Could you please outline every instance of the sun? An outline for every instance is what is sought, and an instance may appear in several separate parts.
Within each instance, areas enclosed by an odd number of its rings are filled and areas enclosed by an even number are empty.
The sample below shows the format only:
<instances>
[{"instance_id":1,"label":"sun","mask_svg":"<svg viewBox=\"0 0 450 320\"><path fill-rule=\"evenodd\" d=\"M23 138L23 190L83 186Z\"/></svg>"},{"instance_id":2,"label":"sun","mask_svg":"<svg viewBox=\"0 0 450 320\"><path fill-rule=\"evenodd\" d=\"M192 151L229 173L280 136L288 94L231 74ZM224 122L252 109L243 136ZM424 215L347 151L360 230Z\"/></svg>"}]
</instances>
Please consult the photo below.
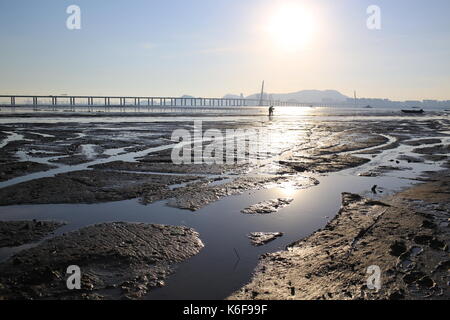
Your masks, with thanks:
<instances>
[{"instance_id":1,"label":"sun","mask_svg":"<svg viewBox=\"0 0 450 320\"><path fill-rule=\"evenodd\" d=\"M298 51L307 47L313 39L316 29L316 22L312 12L308 8L295 3L291 3L289 4L285 4L277 8L269 21L267 28L268 33L273 39L275 44L288 51Z\"/></svg>"}]
</instances>

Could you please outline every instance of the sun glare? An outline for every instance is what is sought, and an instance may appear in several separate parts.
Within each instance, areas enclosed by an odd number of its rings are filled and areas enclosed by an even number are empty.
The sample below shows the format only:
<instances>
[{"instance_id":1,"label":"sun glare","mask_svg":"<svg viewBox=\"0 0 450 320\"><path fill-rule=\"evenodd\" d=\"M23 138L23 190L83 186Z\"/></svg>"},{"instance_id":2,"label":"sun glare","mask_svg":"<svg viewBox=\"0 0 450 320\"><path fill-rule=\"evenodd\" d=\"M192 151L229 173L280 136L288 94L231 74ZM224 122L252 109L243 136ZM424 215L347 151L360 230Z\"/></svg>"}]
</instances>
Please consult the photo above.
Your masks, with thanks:
<instances>
[{"instance_id":1,"label":"sun glare","mask_svg":"<svg viewBox=\"0 0 450 320\"><path fill-rule=\"evenodd\" d=\"M312 12L305 7L297 4L291 3L293 4L286 4L276 9L268 24L268 31L275 43L283 49L289 51L297 51L306 48L311 42L316 30L316 24Z\"/></svg>"}]
</instances>

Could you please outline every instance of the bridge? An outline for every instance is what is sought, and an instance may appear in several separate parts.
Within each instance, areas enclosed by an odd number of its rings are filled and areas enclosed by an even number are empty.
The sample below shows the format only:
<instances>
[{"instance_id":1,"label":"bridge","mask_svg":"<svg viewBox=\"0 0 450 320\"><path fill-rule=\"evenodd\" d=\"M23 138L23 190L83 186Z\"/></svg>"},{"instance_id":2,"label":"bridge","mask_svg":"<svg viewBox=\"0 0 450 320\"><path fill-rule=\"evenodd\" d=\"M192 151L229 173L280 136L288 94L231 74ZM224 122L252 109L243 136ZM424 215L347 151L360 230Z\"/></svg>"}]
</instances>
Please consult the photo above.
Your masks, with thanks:
<instances>
[{"instance_id":1,"label":"bridge","mask_svg":"<svg viewBox=\"0 0 450 320\"><path fill-rule=\"evenodd\" d=\"M295 106L300 107L309 106L309 104L300 103L275 100L251 99L241 98L213 98L191 97L157 97L135 96L83 96L61 95L0 95L0 107L8 107L13 110L17 107L24 107L31 108L36 111L49 108L54 111L62 109L74 112L81 109L91 111L100 107L105 109L105 111L109 111L113 108L119 108L120 111L125 111L133 109L136 111L141 111L150 110L155 107L162 108L180 107L183 108L222 107L274 106Z\"/></svg>"}]
</instances>

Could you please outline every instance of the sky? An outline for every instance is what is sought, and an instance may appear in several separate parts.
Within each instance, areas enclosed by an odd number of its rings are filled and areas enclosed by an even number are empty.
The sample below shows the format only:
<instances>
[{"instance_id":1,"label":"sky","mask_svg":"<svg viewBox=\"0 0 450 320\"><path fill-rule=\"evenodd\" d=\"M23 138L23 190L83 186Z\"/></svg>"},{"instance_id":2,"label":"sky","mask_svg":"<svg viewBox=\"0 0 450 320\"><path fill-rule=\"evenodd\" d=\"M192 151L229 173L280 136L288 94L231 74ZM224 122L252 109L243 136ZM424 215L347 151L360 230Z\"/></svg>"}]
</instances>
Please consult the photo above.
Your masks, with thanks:
<instances>
[{"instance_id":1,"label":"sky","mask_svg":"<svg viewBox=\"0 0 450 320\"><path fill-rule=\"evenodd\" d=\"M262 80L266 82L266 92L283 93L314 89L320 90L333 89L351 97L355 89L359 97L384 98L395 100L450 99L450 1L446 0L212 0L38 0L0 0L0 94L46 94L156 96L180 96L186 94L204 97L219 97L231 93L248 95L259 92ZM381 30L370 30L367 26L367 8L371 5L379 6L381 14ZM78 5L81 11L81 30L67 29L66 22L70 15L65 10L71 5Z\"/></svg>"}]
</instances>

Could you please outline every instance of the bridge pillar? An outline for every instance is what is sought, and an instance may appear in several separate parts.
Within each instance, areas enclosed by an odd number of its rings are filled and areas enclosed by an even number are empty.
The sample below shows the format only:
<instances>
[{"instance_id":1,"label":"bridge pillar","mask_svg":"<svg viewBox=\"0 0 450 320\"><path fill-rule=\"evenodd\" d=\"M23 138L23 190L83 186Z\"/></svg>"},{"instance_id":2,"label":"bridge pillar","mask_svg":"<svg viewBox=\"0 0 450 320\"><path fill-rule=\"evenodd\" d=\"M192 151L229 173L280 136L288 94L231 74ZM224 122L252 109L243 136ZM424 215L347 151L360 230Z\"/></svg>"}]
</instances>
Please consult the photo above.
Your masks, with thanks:
<instances>
[{"instance_id":1,"label":"bridge pillar","mask_svg":"<svg viewBox=\"0 0 450 320\"><path fill-rule=\"evenodd\" d=\"M36 111L37 109L37 97L33 97L33 110Z\"/></svg>"}]
</instances>

